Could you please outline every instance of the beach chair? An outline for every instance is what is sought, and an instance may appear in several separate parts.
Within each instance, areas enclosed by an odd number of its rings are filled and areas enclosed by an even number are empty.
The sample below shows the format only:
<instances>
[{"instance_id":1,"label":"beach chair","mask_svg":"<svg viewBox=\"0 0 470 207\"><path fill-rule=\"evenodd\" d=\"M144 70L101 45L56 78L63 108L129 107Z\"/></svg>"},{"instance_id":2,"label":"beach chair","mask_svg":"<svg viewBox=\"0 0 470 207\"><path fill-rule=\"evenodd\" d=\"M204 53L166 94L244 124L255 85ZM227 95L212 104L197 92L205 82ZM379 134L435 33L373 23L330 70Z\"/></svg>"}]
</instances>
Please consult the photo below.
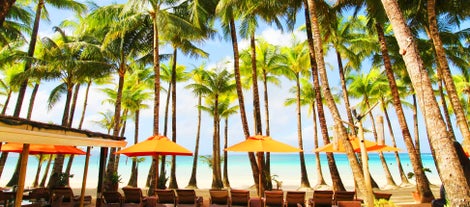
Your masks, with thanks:
<instances>
[{"instance_id":1,"label":"beach chair","mask_svg":"<svg viewBox=\"0 0 470 207\"><path fill-rule=\"evenodd\" d=\"M123 196L117 191L106 191L104 192L103 192L101 197L102 205L104 207L122 207L123 203Z\"/></svg>"},{"instance_id":2,"label":"beach chair","mask_svg":"<svg viewBox=\"0 0 470 207\"><path fill-rule=\"evenodd\" d=\"M56 205L67 207L74 207L75 205L75 201L73 191L69 188L66 187L62 188L53 188L51 192L51 203L55 201Z\"/></svg>"},{"instance_id":3,"label":"beach chair","mask_svg":"<svg viewBox=\"0 0 470 207\"><path fill-rule=\"evenodd\" d=\"M384 199L388 201L392 195L391 193L385 193L377 192L373 192L375 199L378 200Z\"/></svg>"},{"instance_id":4,"label":"beach chair","mask_svg":"<svg viewBox=\"0 0 470 207\"><path fill-rule=\"evenodd\" d=\"M247 190L231 189L230 192L230 206L245 206L245 207L249 206L250 202L250 192Z\"/></svg>"},{"instance_id":5,"label":"beach chair","mask_svg":"<svg viewBox=\"0 0 470 207\"><path fill-rule=\"evenodd\" d=\"M264 197L262 198L262 202L264 207L280 207L284 206L284 195L283 191L278 190L275 190L271 191L265 191L264 193Z\"/></svg>"},{"instance_id":6,"label":"beach chair","mask_svg":"<svg viewBox=\"0 0 470 207\"><path fill-rule=\"evenodd\" d=\"M331 207L331 206L333 202L333 191L329 190L314 190L312 198L309 199L309 206L312 207Z\"/></svg>"},{"instance_id":7,"label":"beach chair","mask_svg":"<svg viewBox=\"0 0 470 207\"><path fill-rule=\"evenodd\" d=\"M124 194L124 197L122 205L124 207L141 207L145 206L146 197L144 197L141 189L136 187L123 187L122 190Z\"/></svg>"},{"instance_id":8,"label":"beach chair","mask_svg":"<svg viewBox=\"0 0 470 207\"><path fill-rule=\"evenodd\" d=\"M203 197L199 196L197 196L195 190L193 189L177 189L176 192L176 202L178 207L201 207L203 203Z\"/></svg>"},{"instance_id":9,"label":"beach chair","mask_svg":"<svg viewBox=\"0 0 470 207\"><path fill-rule=\"evenodd\" d=\"M354 191L335 191L333 197L334 203L338 202L339 201L354 201L355 199L356 192Z\"/></svg>"},{"instance_id":10,"label":"beach chair","mask_svg":"<svg viewBox=\"0 0 470 207\"><path fill-rule=\"evenodd\" d=\"M177 202L177 198L174 190L169 189L165 190L161 189L157 189L155 192L157 196L157 207L175 207Z\"/></svg>"},{"instance_id":11,"label":"beach chair","mask_svg":"<svg viewBox=\"0 0 470 207\"><path fill-rule=\"evenodd\" d=\"M51 194L62 195L64 195L63 200L63 204L66 203L74 203L75 206L79 206L80 204L80 195L74 195L73 190L69 187L57 187L52 189ZM84 198L84 205L91 205L92 200L92 196L90 195L85 195Z\"/></svg>"},{"instance_id":12,"label":"beach chair","mask_svg":"<svg viewBox=\"0 0 470 207\"><path fill-rule=\"evenodd\" d=\"M29 193L28 197L32 204L39 204L40 206L44 206L49 204L51 197L51 193L49 189L48 188L44 188L40 187L42 188L35 188L31 191Z\"/></svg>"},{"instance_id":13,"label":"beach chair","mask_svg":"<svg viewBox=\"0 0 470 207\"><path fill-rule=\"evenodd\" d=\"M230 202L229 193L227 190L222 190L210 189L209 192L210 196L209 201L209 207L224 207L228 206Z\"/></svg>"},{"instance_id":14,"label":"beach chair","mask_svg":"<svg viewBox=\"0 0 470 207\"><path fill-rule=\"evenodd\" d=\"M285 201L285 207L305 207L305 202L306 204L305 198L306 192L304 191L288 191L286 192Z\"/></svg>"},{"instance_id":15,"label":"beach chair","mask_svg":"<svg viewBox=\"0 0 470 207\"><path fill-rule=\"evenodd\" d=\"M337 201L337 207L361 207L361 201L356 201L357 200L353 201Z\"/></svg>"}]
</instances>

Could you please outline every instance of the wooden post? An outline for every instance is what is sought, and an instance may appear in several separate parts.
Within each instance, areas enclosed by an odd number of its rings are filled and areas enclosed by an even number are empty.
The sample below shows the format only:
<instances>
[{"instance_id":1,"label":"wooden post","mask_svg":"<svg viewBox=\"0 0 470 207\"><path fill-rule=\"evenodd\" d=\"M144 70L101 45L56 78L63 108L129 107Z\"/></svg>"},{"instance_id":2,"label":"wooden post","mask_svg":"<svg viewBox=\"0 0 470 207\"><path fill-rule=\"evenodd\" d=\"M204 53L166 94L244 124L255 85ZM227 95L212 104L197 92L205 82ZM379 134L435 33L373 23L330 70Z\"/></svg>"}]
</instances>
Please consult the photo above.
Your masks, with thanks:
<instances>
[{"instance_id":1,"label":"wooden post","mask_svg":"<svg viewBox=\"0 0 470 207\"><path fill-rule=\"evenodd\" d=\"M85 165L83 174L82 185L80 197L80 207L83 207L84 205L84 200L86 187L86 183L88 170L89 164L89 160L91 148L89 145L87 148L86 154Z\"/></svg>"},{"instance_id":2,"label":"wooden post","mask_svg":"<svg viewBox=\"0 0 470 207\"><path fill-rule=\"evenodd\" d=\"M30 144L24 143L23 145L23 149L21 154L21 158L20 171L18 185L16 195L15 204L14 202L15 207L21 207L21 206L23 195L25 185L25 181L27 166L28 161L29 151Z\"/></svg>"}]
</instances>

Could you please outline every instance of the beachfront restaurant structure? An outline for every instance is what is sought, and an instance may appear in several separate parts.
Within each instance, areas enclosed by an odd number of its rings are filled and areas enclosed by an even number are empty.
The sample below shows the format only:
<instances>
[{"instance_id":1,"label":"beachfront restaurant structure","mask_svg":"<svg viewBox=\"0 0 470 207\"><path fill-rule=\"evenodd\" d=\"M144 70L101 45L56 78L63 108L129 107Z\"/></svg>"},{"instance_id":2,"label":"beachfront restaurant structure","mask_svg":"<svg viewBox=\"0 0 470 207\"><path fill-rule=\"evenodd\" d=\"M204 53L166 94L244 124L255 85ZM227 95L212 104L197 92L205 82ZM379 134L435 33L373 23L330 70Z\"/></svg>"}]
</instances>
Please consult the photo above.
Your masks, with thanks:
<instances>
[{"instance_id":1,"label":"beachfront restaurant structure","mask_svg":"<svg viewBox=\"0 0 470 207\"><path fill-rule=\"evenodd\" d=\"M117 137L106 134L84 130L80 130L63 126L38 122L20 118L7 116L0 116L0 143L9 142L22 143L28 147L24 147L21 156L21 164L18 185L15 198L15 207L21 206L25 183L25 175L29 152L29 144L44 144L70 146L87 146L86 162L83 177L81 193L82 197L85 193L85 188L87 172L88 168L87 164L89 159L91 147L100 147L100 162L99 177L97 189L97 195L102 194L102 189L106 158L109 147L125 147L127 144L124 137ZM80 206L83 206L83 198L81 198L81 202Z\"/></svg>"}]
</instances>

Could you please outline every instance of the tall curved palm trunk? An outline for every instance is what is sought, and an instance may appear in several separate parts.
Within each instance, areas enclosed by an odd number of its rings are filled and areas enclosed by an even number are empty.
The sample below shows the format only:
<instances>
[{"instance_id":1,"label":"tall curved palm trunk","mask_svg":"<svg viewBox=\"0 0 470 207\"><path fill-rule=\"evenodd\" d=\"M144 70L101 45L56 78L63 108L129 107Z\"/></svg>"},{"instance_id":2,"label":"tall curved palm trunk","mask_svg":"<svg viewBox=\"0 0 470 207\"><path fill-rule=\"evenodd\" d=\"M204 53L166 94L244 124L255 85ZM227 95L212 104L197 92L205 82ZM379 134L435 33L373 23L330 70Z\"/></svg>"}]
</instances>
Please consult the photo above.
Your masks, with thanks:
<instances>
[{"instance_id":1,"label":"tall curved palm trunk","mask_svg":"<svg viewBox=\"0 0 470 207\"><path fill-rule=\"evenodd\" d=\"M44 0L39 0L36 6L36 10L35 19L33 26L33 27L29 44L27 56L31 58L34 56L34 53L38 36L39 26L42 10L44 8L44 4L45 4ZM28 80L24 80L21 84L20 88L18 92L18 96L13 116L15 117L19 117L27 86L27 84ZM27 60L25 66L24 71L30 70L31 66L31 60Z\"/></svg>"},{"instance_id":2,"label":"tall curved palm trunk","mask_svg":"<svg viewBox=\"0 0 470 207\"><path fill-rule=\"evenodd\" d=\"M0 3L0 27L2 27L6 16L8 13L10 9L14 4L17 1L15 0L5 0Z\"/></svg>"},{"instance_id":3,"label":"tall curved palm trunk","mask_svg":"<svg viewBox=\"0 0 470 207\"><path fill-rule=\"evenodd\" d=\"M311 14L309 10L311 6L304 0L305 10L305 18L307 30L306 31L308 39L308 43L310 55L310 61L312 77L313 81L313 85L315 93L315 100L317 107L317 111L323 142L325 145L329 143L329 138L328 127L326 123L326 120L323 105L321 93L320 94L321 88L318 73L318 68L315 57L314 39L313 38L310 16ZM345 191L345 188L341 178L336 164L335 159L332 153L328 153L326 154L331 177L332 179L333 190L340 191ZM319 158L319 154L316 152L316 156L318 164L316 165L320 165ZM318 169L321 170L321 165Z\"/></svg>"},{"instance_id":4,"label":"tall curved palm trunk","mask_svg":"<svg viewBox=\"0 0 470 207\"><path fill-rule=\"evenodd\" d=\"M383 58L386 75L388 80L392 96L393 105L395 109L402 134L409 156L410 161L412 165L413 171L416 177L417 190L422 196L424 200L432 199L432 192L429 185L429 182L424 172L423 167L419 153L414 144L406 120L403 110L398 89L394 75L388 50L387 45L386 47L385 37L382 26L379 24L375 24L378 36L381 51Z\"/></svg>"},{"instance_id":5,"label":"tall curved palm trunk","mask_svg":"<svg viewBox=\"0 0 470 207\"><path fill-rule=\"evenodd\" d=\"M315 58L317 65L320 79L322 83L322 87L321 88L324 95L324 98L334 120L335 125L338 129L338 136L340 140L345 148L347 157L348 157L356 183L358 186L359 193L367 194L365 191L366 187L365 180L360 166L356 158L352 147L348 139L348 135L345 128L342 123L340 114L335 102L329 86L323 54L322 42L320 33L320 29L316 13L316 4L314 0L308 0L308 5L313 34L315 54ZM369 199L366 196L365 203L370 203Z\"/></svg>"},{"instance_id":6,"label":"tall curved palm trunk","mask_svg":"<svg viewBox=\"0 0 470 207\"><path fill-rule=\"evenodd\" d=\"M390 119L388 111L386 106L385 101L382 96L382 108L384 112L385 118L387 122L387 126L389 130L390 136L392 142L392 146L397 148L396 141L392 126L392 123ZM398 152L396 150L394 153L396 162L397 164L398 171L400 175L401 182L400 186L405 186L410 184L408 179L405 173L404 172L400 157Z\"/></svg>"},{"instance_id":7,"label":"tall curved palm trunk","mask_svg":"<svg viewBox=\"0 0 470 207\"><path fill-rule=\"evenodd\" d=\"M197 173L197 166L199 154L200 133L201 129L201 111L200 106L202 106L202 96L200 95L198 95L198 107L197 112L198 110L197 121L197 125L196 140L194 154L193 160L192 167L191 175L187 186L185 187L188 188L193 188L197 189L197 181L196 177Z\"/></svg>"},{"instance_id":8,"label":"tall curved palm trunk","mask_svg":"<svg viewBox=\"0 0 470 207\"><path fill-rule=\"evenodd\" d=\"M297 127L298 145L301 150L303 150L303 141L302 132L301 111L301 95L300 93L301 89L299 75L300 75L299 73L296 77L296 89L297 87L296 96L296 100L297 120ZM302 151L300 152L299 152L301 176L301 180L300 187L303 188L310 188L310 184L306 167L305 156L303 151Z\"/></svg>"},{"instance_id":9,"label":"tall curved palm trunk","mask_svg":"<svg viewBox=\"0 0 470 207\"><path fill-rule=\"evenodd\" d=\"M229 24L233 51L234 57L234 74L235 78L238 101L243 131L246 138L248 138L250 135L246 114L241 80L239 62L239 57L237 37L236 31L235 22L234 18L231 18ZM250 165L253 173L253 177L256 183L260 183L258 181L258 173L259 173L256 160L254 153L250 152L248 154L250 161Z\"/></svg>"},{"instance_id":10,"label":"tall curved palm trunk","mask_svg":"<svg viewBox=\"0 0 470 207\"><path fill-rule=\"evenodd\" d=\"M470 148L470 132L466 117L457 93L456 88L454 83L446 56L445 50L441 39L439 34L437 22L436 11L436 0L427 0L427 11L428 21L431 38L433 42L434 47L436 54L436 58L438 63L438 67L441 68L442 73L442 77L444 81L445 86L448 93L449 99L456 116L457 120L457 124L461 132L464 142L464 146Z\"/></svg>"},{"instance_id":11,"label":"tall curved palm trunk","mask_svg":"<svg viewBox=\"0 0 470 207\"><path fill-rule=\"evenodd\" d=\"M435 151L434 158L439 164L438 166L441 180L446 188L446 192L447 198L452 206L464 206L470 204L470 189L451 139L446 129L446 125L440 112L438 104L434 97L433 89L422 60L412 34L410 30L407 26L401 11L396 0L381 0L391 24L407 69L418 97L418 101L422 112L425 116L425 121L429 134L428 138L431 146Z\"/></svg>"}]
</instances>

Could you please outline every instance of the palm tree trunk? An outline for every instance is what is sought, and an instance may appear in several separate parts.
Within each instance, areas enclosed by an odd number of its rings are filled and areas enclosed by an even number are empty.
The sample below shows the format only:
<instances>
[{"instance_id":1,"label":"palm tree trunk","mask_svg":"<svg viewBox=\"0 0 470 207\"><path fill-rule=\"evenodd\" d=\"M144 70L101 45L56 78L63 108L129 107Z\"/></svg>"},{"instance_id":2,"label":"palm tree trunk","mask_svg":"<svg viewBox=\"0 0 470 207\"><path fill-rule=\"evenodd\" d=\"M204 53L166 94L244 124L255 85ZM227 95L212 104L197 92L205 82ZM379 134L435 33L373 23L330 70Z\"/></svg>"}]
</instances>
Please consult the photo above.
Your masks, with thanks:
<instances>
[{"instance_id":1,"label":"palm tree trunk","mask_svg":"<svg viewBox=\"0 0 470 207\"><path fill-rule=\"evenodd\" d=\"M71 168L73 163L74 157L74 155L70 155L68 160L65 172L66 174L71 175ZM68 178L67 183L67 184L71 183L68 181L70 181Z\"/></svg>"},{"instance_id":2,"label":"palm tree trunk","mask_svg":"<svg viewBox=\"0 0 470 207\"><path fill-rule=\"evenodd\" d=\"M41 187L45 187L46 179L48 178L50 167L52 160L53 156L52 153L49 157L45 170L43 177L41 180L40 184L38 185Z\"/></svg>"},{"instance_id":3,"label":"palm tree trunk","mask_svg":"<svg viewBox=\"0 0 470 207\"><path fill-rule=\"evenodd\" d=\"M40 154L38 159L38 163L37 170L33 183L33 187L38 187L39 179L39 177L41 170L44 159L43 161L43 154Z\"/></svg>"},{"instance_id":4,"label":"palm tree trunk","mask_svg":"<svg viewBox=\"0 0 470 207\"><path fill-rule=\"evenodd\" d=\"M159 119L160 97L160 70L159 47L159 35L158 28L157 19L159 8L154 8L155 15L152 17L153 25L153 59L154 67L153 65L154 77L154 93L153 128L153 135L159 135ZM147 179L155 181L150 183L149 188L148 195L154 195L156 189L158 185L157 178L154 177L155 173L148 175L153 179ZM153 161L150 169L154 169L158 170L158 166L154 166L156 162ZM157 158L158 160L158 155Z\"/></svg>"},{"instance_id":5,"label":"palm tree trunk","mask_svg":"<svg viewBox=\"0 0 470 207\"><path fill-rule=\"evenodd\" d=\"M470 132L466 117L457 93L455 85L453 81L450 69L447 60L444 47L439 34L436 16L436 0L427 0L427 9L429 29L435 50L436 54L436 58L438 63L438 67L442 69L442 75L446 89L448 93L449 99L455 114L459 128L463 137L464 145L470 145Z\"/></svg>"},{"instance_id":6,"label":"palm tree trunk","mask_svg":"<svg viewBox=\"0 0 470 207\"><path fill-rule=\"evenodd\" d=\"M2 27L6 16L8 13L10 9L14 4L17 1L15 0L5 0L0 3L0 27Z\"/></svg>"},{"instance_id":7,"label":"palm tree trunk","mask_svg":"<svg viewBox=\"0 0 470 207\"><path fill-rule=\"evenodd\" d=\"M191 176L189 180L189 182L186 188L197 188L197 178L196 180L197 174L197 166L199 154L199 143L200 139L201 123L201 110L199 106L202 106L202 96L200 95L198 95L198 110L197 125L196 140L194 153L192 167ZM224 153L224 159L228 159L227 158Z\"/></svg>"},{"instance_id":8,"label":"palm tree trunk","mask_svg":"<svg viewBox=\"0 0 470 207\"><path fill-rule=\"evenodd\" d=\"M5 101L4 106L1 113L3 115L5 115L6 111L6 110L8 107L9 102L11 97L12 90L9 90L7 97Z\"/></svg>"},{"instance_id":9,"label":"palm tree trunk","mask_svg":"<svg viewBox=\"0 0 470 207\"><path fill-rule=\"evenodd\" d=\"M65 105L63 113L62 124L60 125L67 127L69 127L68 117L69 117L70 108L72 97L72 92L73 86L67 86L67 92Z\"/></svg>"},{"instance_id":10,"label":"palm tree trunk","mask_svg":"<svg viewBox=\"0 0 470 207\"><path fill-rule=\"evenodd\" d=\"M434 97L431 83L419 53L417 46L409 29L406 24L400 9L396 0L382 0L382 3L389 18L403 57L406 67L411 79L417 95L419 104L425 119L427 128L430 133L428 137L431 146L435 151L434 157L439 164L438 166L441 180L446 187L447 198L453 206L458 206L469 205L470 201L470 189L452 141L446 129L446 125L440 112L438 104Z\"/></svg>"},{"instance_id":11,"label":"palm tree trunk","mask_svg":"<svg viewBox=\"0 0 470 207\"><path fill-rule=\"evenodd\" d=\"M137 187L138 175L137 160L133 158L131 168L131 173L128 184L130 186ZM134 144L138 143L139 129L140 113L140 109L137 109L135 112L135 122L134 140Z\"/></svg>"},{"instance_id":12,"label":"palm tree trunk","mask_svg":"<svg viewBox=\"0 0 470 207\"><path fill-rule=\"evenodd\" d=\"M303 150L302 126L301 117L301 105L300 101L301 97L300 93L301 89L299 77L300 74L296 74L296 86L297 90L296 95L296 100L297 120L297 129L298 143L299 149ZM308 174L306 169L305 156L303 151L299 152L300 165L301 177L301 182L300 187L303 188L310 188L310 182L309 184Z\"/></svg>"},{"instance_id":13,"label":"palm tree trunk","mask_svg":"<svg viewBox=\"0 0 470 207\"><path fill-rule=\"evenodd\" d=\"M81 84L76 84L75 89L73 93L72 101L70 109L68 124L68 127L71 127L73 121L76 108L77 102L79 91Z\"/></svg>"},{"instance_id":14,"label":"palm tree trunk","mask_svg":"<svg viewBox=\"0 0 470 207\"><path fill-rule=\"evenodd\" d=\"M318 187L326 184L321 168L320 155L318 152L315 152L315 166L317 181L315 187ZM317 125L317 117L316 115L317 111L315 105L316 104L312 104L312 109L313 113L312 117L313 121L313 127L314 149L318 148L319 146L318 140Z\"/></svg>"},{"instance_id":15,"label":"palm tree trunk","mask_svg":"<svg viewBox=\"0 0 470 207\"><path fill-rule=\"evenodd\" d=\"M87 107L89 91L90 88L92 83L90 79L87 83L83 105L82 113L81 114L81 118L79 124L78 129L82 129L83 121L84 123L85 114Z\"/></svg>"},{"instance_id":16,"label":"palm tree trunk","mask_svg":"<svg viewBox=\"0 0 470 207\"><path fill-rule=\"evenodd\" d=\"M338 68L341 86L342 90L343 100L345 105L346 113L348 118L348 122L350 123L354 123L353 117L351 112L351 108L349 100L348 89L347 90L346 80L343 67L341 55L337 50L336 53L338 65ZM356 135L356 131L355 127L350 127L351 134Z\"/></svg>"},{"instance_id":17,"label":"palm tree trunk","mask_svg":"<svg viewBox=\"0 0 470 207\"><path fill-rule=\"evenodd\" d=\"M173 64L171 74L171 78L172 88L171 92L172 102L172 142L176 142L177 138L176 125L176 74L177 54L177 50L175 47L173 54ZM172 160L170 178L169 188L176 189L178 189L178 186L176 178L176 156L172 156Z\"/></svg>"},{"instance_id":18,"label":"palm tree trunk","mask_svg":"<svg viewBox=\"0 0 470 207\"><path fill-rule=\"evenodd\" d=\"M39 88L39 83L35 83L35 85L31 94L30 101L28 109L28 111L26 119L30 120L32 115L32 113L34 106L35 99Z\"/></svg>"},{"instance_id":19,"label":"palm tree trunk","mask_svg":"<svg viewBox=\"0 0 470 207\"><path fill-rule=\"evenodd\" d=\"M442 74L441 69L438 65L437 69L438 89L440 96L440 98L444 115L446 122L448 128L447 129L451 135L451 136L455 142L455 136L453 128L451 119L449 113L449 109L446 100L446 96L445 96L442 84L443 80L442 79Z\"/></svg>"},{"instance_id":20,"label":"palm tree trunk","mask_svg":"<svg viewBox=\"0 0 470 207\"><path fill-rule=\"evenodd\" d=\"M265 130L266 136L270 136L270 127L269 108L267 78L266 69L262 68L263 77L264 97L265 118L266 123L265 124ZM267 190L268 189L273 189L272 182L272 178L270 168L270 153L266 152L265 160L264 164L265 168L265 171L267 175L266 177L267 181L265 185Z\"/></svg>"},{"instance_id":21,"label":"palm tree trunk","mask_svg":"<svg viewBox=\"0 0 470 207\"><path fill-rule=\"evenodd\" d=\"M223 187L221 170L220 169L220 134L219 129L220 131L220 125L218 109L218 94L215 94L214 100L213 115L214 134L213 135L213 169L212 167L213 173L212 182L211 187L215 189L219 189Z\"/></svg>"},{"instance_id":22,"label":"palm tree trunk","mask_svg":"<svg viewBox=\"0 0 470 207\"><path fill-rule=\"evenodd\" d=\"M388 185L394 187L396 187L396 183L394 181L389 169L386 161L382 152L379 152L378 154L383 168L386 179L387 186ZM376 128L375 119L372 113L369 113L370 119L371 119L373 136L374 136L376 142L378 141L378 137ZM371 108L370 103L367 97L366 98L366 103L369 109Z\"/></svg>"},{"instance_id":23,"label":"palm tree trunk","mask_svg":"<svg viewBox=\"0 0 470 207\"><path fill-rule=\"evenodd\" d=\"M234 75L235 77L237 94L242 126L245 137L248 138L250 135L246 114L243 94L242 87L239 64L239 54L235 22L234 18L231 18L229 24L230 28L230 32L234 57ZM253 174L253 178L255 183L259 183L258 180L258 176L259 170L258 172L257 162L254 153L250 152L248 155L250 160L250 164Z\"/></svg>"},{"instance_id":24,"label":"palm tree trunk","mask_svg":"<svg viewBox=\"0 0 470 207\"><path fill-rule=\"evenodd\" d=\"M126 69L125 63L122 62L124 57L121 54L121 62L119 70L119 74L118 87L116 97L114 116L113 136L119 136L121 119L121 104L122 94ZM116 156L114 153L116 150L116 148L111 148L109 153L108 162L106 168L106 172L104 182L104 186L105 191L109 190L113 190L113 185L111 182L111 178L113 175L115 171L115 166Z\"/></svg>"},{"instance_id":25,"label":"palm tree trunk","mask_svg":"<svg viewBox=\"0 0 470 207\"><path fill-rule=\"evenodd\" d=\"M320 92L321 90L318 74L318 68L316 63L315 54L315 49L314 47L312 30L310 18L310 5L304 0L305 10L305 18L307 30L308 43L310 52L310 58L313 83L314 88L315 92L315 100L317 107L318 119L319 119L323 142L325 145L329 143L329 139L328 128L323 107L322 97ZM339 172L335 162L335 159L332 153L327 153L326 155L331 176L332 180L333 190L340 191L346 190L339 174Z\"/></svg>"},{"instance_id":26,"label":"palm tree trunk","mask_svg":"<svg viewBox=\"0 0 470 207\"><path fill-rule=\"evenodd\" d=\"M0 158L0 179L1 177L2 176L6 161L8 157L8 152L2 152Z\"/></svg>"},{"instance_id":27,"label":"palm tree trunk","mask_svg":"<svg viewBox=\"0 0 470 207\"><path fill-rule=\"evenodd\" d=\"M228 152L224 150L223 155L224 168L223 169L223 186L228 189L230 188L230 184L228 176ZM225 118L224 137L224 148L225 150L228 146L228 118Z\"/></svg>"},{"instance_id":28,"label":"palm tree trunk","mask_svg":"<svg viewBox=\"0 0 470 207\"><path fill-rule=\"evenodd\" d=\"M356 183L358 185L359 193L363 193L361 194L366 195L368 194L363 190L367 189L365 182L364 175L358 162L356 158L352 147L348 139L348 135L341 121L342 120L329 86L324 60L321 36L320 33L320 29L316 13L316 4L314 0L308 0L308 5L311 22L313 31L313 35L315 52L315 57L318 69L319 74L322 84L322 90L327 105L330 110L332 116L334 120L335 124L338 129L339 137L346 151L346 154L349 160ZM366 204L374 201L369 201L370 199L366 197L365 202Z\"/></svg>"},{"instance_id":29,"label":"palm tree trunk","mask_svg":"<svg viewBox=\"0 0 470 207\"><path fill-rule=\"evenodd\" d=\"M385 106L385 101L382 96L382 108L384 112L385 117L387 122L387 126L389 130L390 136L392 142L392 146L395 147L397 147L395 138L393 130L392 125L388 112L386 105ZM400 175L401 182L400 186L410 185L408 178L404 172L401 162L401 160L397 151L394 152L394 153L398 169L398 171Z\"/></svg>"},{"instance_id":30,"label":"palm tree trunk","mask_svg":"<svg viewBox=\"0 0 470 207\"><path fill-rule=\"evenodd\" d=\"M42 9L44 8L44 0L39 0L37 4L35 18L32 31L28 49L28 57L31 58L34 56L34 53L37 40ZM28 81L26 78L21 84L20 88L18 92L18 96L13 116L15 117L19 117L27 86ZM31 67L31 63L32 64L30 59L29 58L26 62L25 66L24 71L28 71Z\"/></svg>"},{"instance_id":31,"label":"palm tree trunk","mask_svg":"<svg viewBox=\"0 0 470 207\"><path fill-rule=\"evenodd\" d=\"M255 35L256 34L252 33L250 39L251 56L252 76L252 80L253 102L254 116L255 134L262 134L262 127L260 107L259 99L258 80L256 63L257 65L256 56L256 48ZM258 173L261 173L262 183L262 188L258 195L263 195L264 190L267 186L268 181L270 181L269 177L264 170L258 168ZM259 166L265 167L265 162L264 153L258 153L257 156L261 156L257 160L263 162L256 166ZM258 191L261 188L257 187ZM258 184L259 185L259 181Z\"/></svg>"},{"instance_id":32,"label":"palm tree trunk","mask_svg":"<svg viewBox=\"0 0 470 207\"><path fill-rule=\"evenodd\" d=\"M378 35L378 37L383 58L386 73L389 83L393 100L393 105L395 109L402 134L409 156L410 161L412 165L413 171L415 175L417 183L416 189L422 195L431 195L425 199L431 199L432 197L432 192L430 188L428 180L424 172L423 167L419 153L415 146L409 129L406 120L401 103L400 96L397 85L395 79L392 67L391 62L385 40L385 35L383 31L383 27L379 24L375 25Z\"/></svg>"}]
</instances>

